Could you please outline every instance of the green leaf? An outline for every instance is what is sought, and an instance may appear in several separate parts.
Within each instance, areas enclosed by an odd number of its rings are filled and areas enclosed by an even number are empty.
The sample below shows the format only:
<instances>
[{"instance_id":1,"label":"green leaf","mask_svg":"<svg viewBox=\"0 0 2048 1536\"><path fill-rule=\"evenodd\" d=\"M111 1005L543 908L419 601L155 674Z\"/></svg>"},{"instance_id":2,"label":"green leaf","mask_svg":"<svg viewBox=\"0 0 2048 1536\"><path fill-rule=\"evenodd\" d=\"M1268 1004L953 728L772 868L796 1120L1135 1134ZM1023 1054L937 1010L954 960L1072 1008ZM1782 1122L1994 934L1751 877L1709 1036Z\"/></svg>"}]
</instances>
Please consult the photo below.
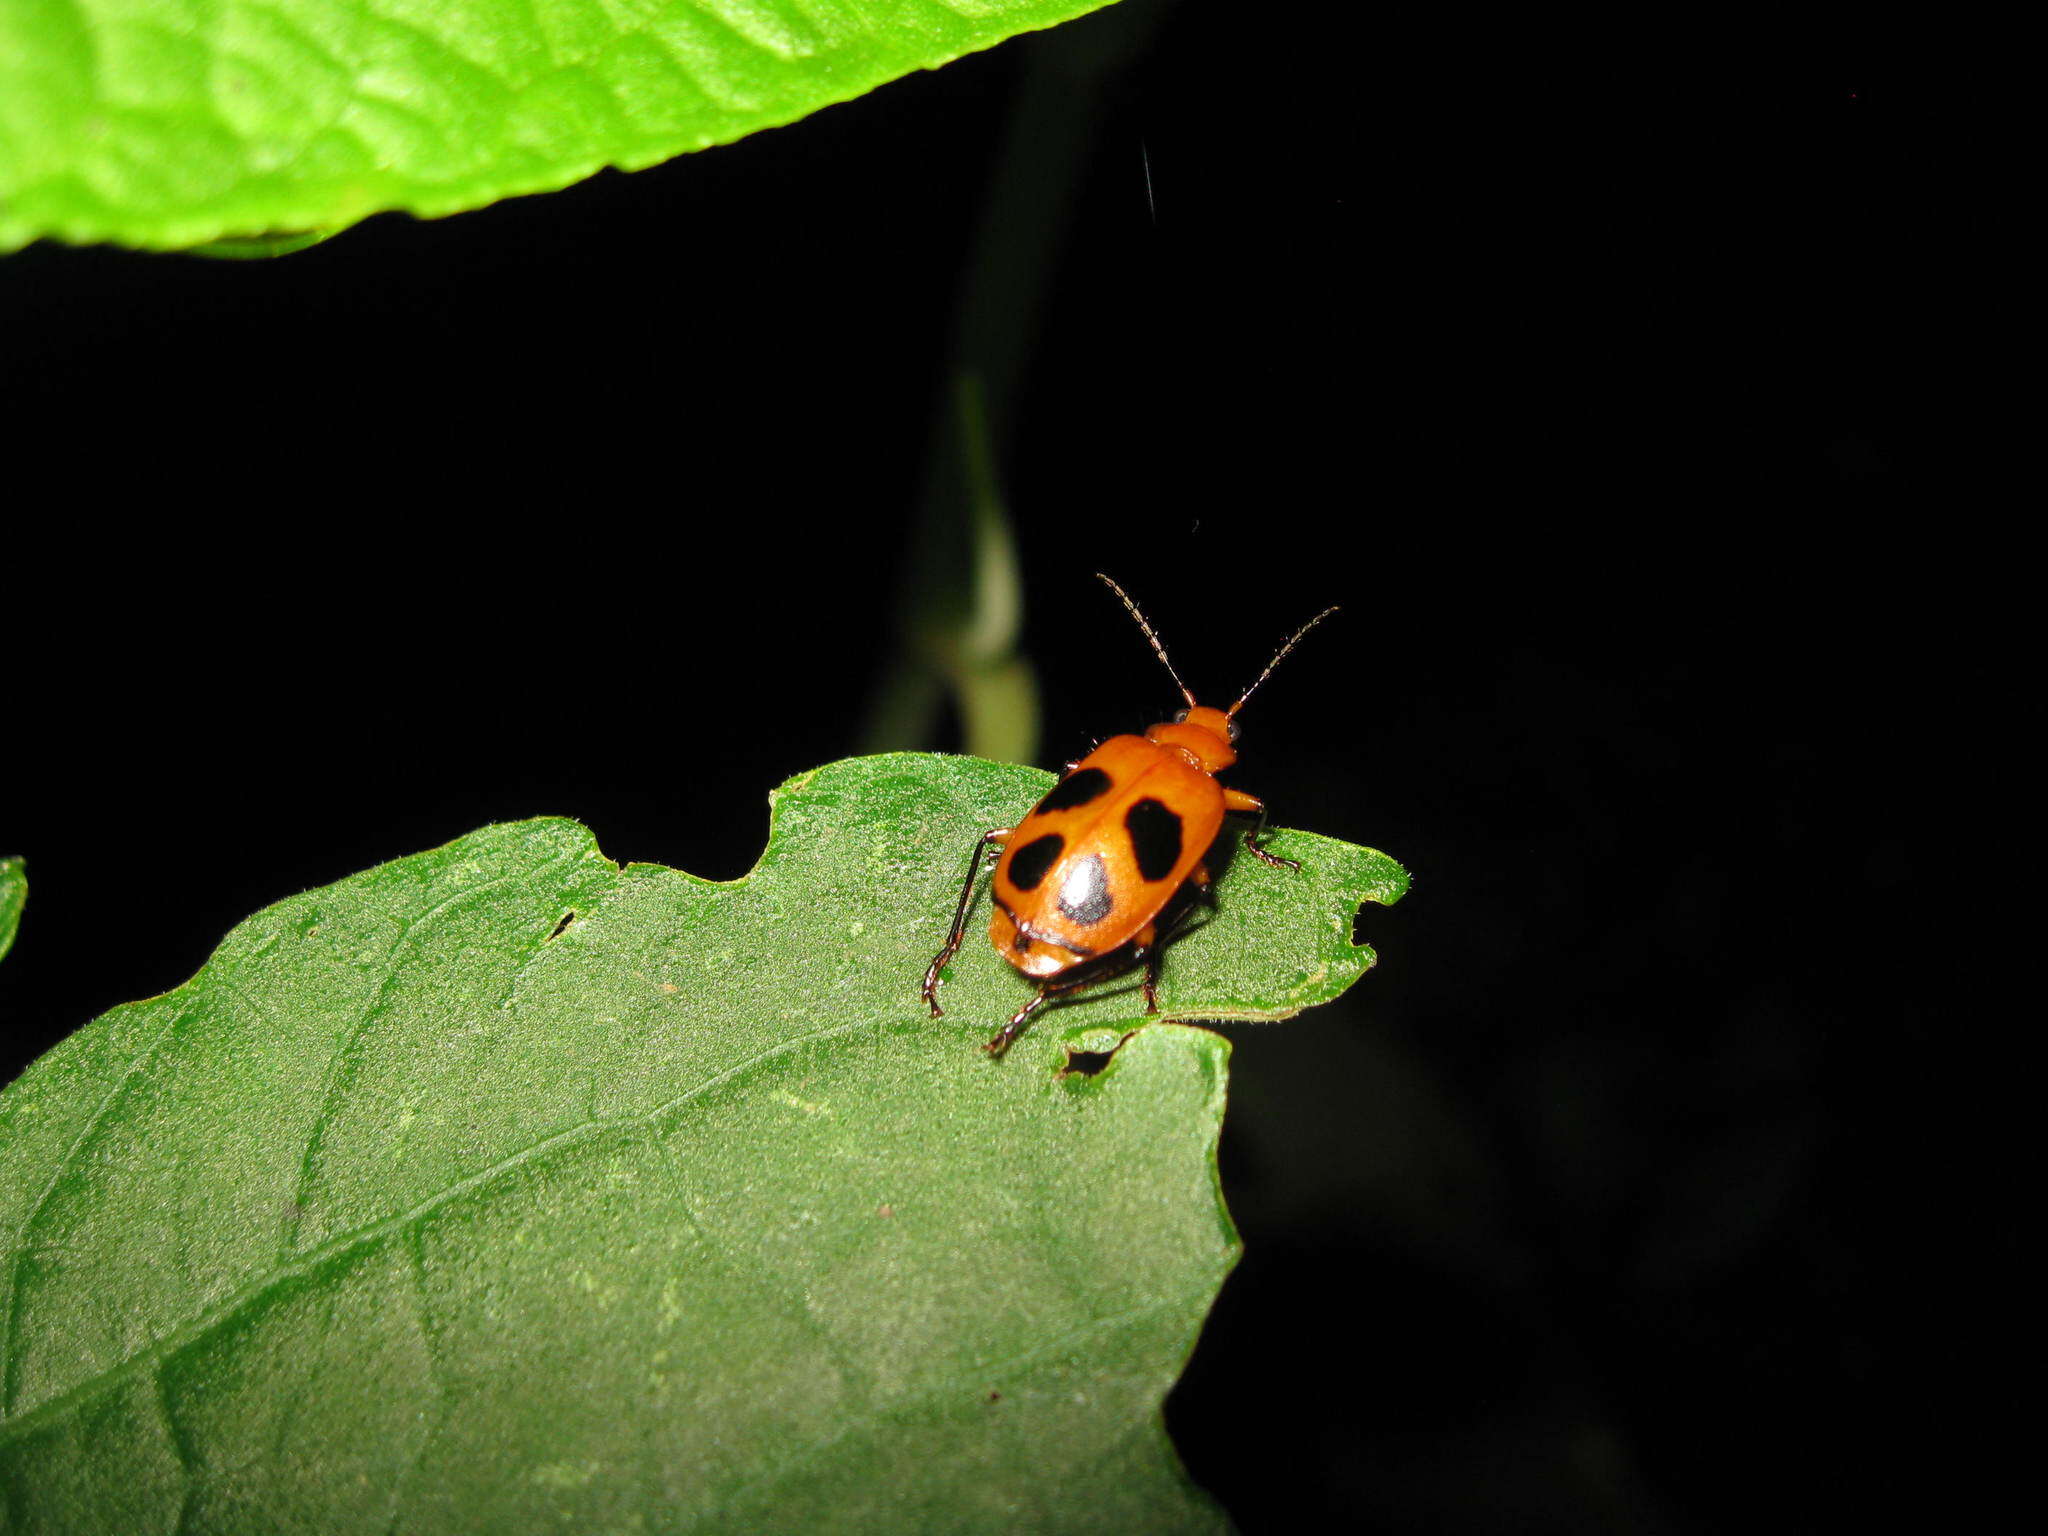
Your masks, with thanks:
<instances>
[{"instance_id":1,"label":"green leaf","mask_svg":"<svg viewBox=\"0 0 2048 1536\"><path fill-rule=\"evenodd\" d=\"M720 885L655 865L612 866L575 822L499 825L270 907L236 928L197 976L170 994L114 1009L57 1047L0 1096L0 1506L8 1532L1214 1530L1222 1517L1179 1471L1159 1411L1237 1248L1214 1170L1228 1045L1208 1030L1141 1020L1129 985L1047 1013L1000 1062L978 1049L1028 986L983 942L963 950L936 1022L917 996L978 832L1014 818L1050 781L1042 772L967 759L905 754L837 762L778 790L769 845L748 878ZM1338 993L1373 961L1349 940L1356 902L1397 897L1406 879L1385 855L1290 831L1274 844L1305 864L1299 875L1238 859L1221 882L1219 914L1169 950L1161 999L1172 1015L1278 1018ZM1094 1075L1061 1074L1073 1041L1115 1052Z\"/></svg>"},{"instance_id":2,"label":"green leaf","mask_svg":"<svg viewBox=\"0 0 2048 1536\"><path fill-rule=\"evenodd\" d=\"M431 217L474 208L506 196L561 188L610 165L629 171L796 119L898 77L1099 8L1108 0L619 0L266 0L10 0L0 7L0 252L42 236L163 248L334 231L389 208Z\"/></svg>"},{"instance_id":3,"label":"green leaf","mask_svg":"<svg viewBox=\"0 0 2048 1536\"><path fill-rule=\"evenodd\" d=\"M28 891L24 860L19 857L0 858L0 958L4 958L13 945Z\"/></svg>"}]
</instances>

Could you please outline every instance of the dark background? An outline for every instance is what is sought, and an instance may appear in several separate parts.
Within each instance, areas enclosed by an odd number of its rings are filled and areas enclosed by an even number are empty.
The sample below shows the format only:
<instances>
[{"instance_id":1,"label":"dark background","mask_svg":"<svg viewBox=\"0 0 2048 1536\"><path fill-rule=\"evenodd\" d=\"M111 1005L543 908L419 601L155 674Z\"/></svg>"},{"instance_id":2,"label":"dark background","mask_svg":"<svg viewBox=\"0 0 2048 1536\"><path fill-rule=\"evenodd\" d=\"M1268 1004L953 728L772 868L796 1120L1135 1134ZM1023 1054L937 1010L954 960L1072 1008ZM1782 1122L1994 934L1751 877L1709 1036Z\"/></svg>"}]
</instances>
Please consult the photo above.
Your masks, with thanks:
<instances>
[{"instance_id":1,"label":"dark background","mask_svg":"<svg viewBox=\"0 0 2048 1536\"><path fill-rule=\"evenodd\" d=\"M14 503L0 851L28 854L35 896L0 981L0 1079L104 1007L176 985L256 907L499 819L567 812L591 824L608 854L734 877L759 851L771 785L855 747L902 605L963 291L1002 305L971 253L1012 113L1031 82L1098 79L1074 194L1030 226L1051 253L998 444L1046 699L1048 764L1171 703L1165 680L1089 572L1110 570L1145 603L1198 691L1239 689L1294 623L1344 604L1248 709L1240 782L1292 823L1386 848L1414 871L1413 895L1360 921L1383 963L1338 1006L1237 1040L1224 1176L1248 1249L1167 1415L1192 1471L1249 1531L1362 1527L1453 1532L1819 1530L1958 1517L1996 1472L2001 1399L1972 1387L1984 1271L1969 1126L1988 1115L1938 1054L1970 984L1933 917L1977 809L1936 784L1971 727L1968 687L2007 622L1995 463L2018 418L2000 395L2020 270L2011 216L2016 106L1981 70L1848 26L1809 38L1500 31L1472 20L1343 22L1283 51L1248 44L1242 7L1190 2L1027 39L733 146L437 223L385 216L291 259L251 265L41 246L0 262L0 384L10 459L48 486Z\"/></svg>"}]
</instances>

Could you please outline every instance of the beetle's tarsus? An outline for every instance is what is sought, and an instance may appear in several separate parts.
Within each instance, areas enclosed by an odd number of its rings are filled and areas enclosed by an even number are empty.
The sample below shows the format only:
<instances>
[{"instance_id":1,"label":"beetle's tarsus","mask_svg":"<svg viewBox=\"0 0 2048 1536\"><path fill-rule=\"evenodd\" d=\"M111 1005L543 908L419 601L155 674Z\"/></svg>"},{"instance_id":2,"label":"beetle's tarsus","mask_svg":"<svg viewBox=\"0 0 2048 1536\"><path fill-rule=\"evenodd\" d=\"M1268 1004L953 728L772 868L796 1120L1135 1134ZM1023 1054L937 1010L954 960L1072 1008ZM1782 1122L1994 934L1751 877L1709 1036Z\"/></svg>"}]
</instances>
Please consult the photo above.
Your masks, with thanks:
<instances>
[{"instance_id":1,"label":"beetle's tarsus","mask_svg":"<svg viewBox=\"0 0 2048 1536\"><path fill-rule=\"evenodd\" d=\"M1248 832L1244 838L1244 847L1269 866L1298 871L1301 867L1299 862L1270 854L1257 843L1255 832Z\"/></svg>"}]
</instances>

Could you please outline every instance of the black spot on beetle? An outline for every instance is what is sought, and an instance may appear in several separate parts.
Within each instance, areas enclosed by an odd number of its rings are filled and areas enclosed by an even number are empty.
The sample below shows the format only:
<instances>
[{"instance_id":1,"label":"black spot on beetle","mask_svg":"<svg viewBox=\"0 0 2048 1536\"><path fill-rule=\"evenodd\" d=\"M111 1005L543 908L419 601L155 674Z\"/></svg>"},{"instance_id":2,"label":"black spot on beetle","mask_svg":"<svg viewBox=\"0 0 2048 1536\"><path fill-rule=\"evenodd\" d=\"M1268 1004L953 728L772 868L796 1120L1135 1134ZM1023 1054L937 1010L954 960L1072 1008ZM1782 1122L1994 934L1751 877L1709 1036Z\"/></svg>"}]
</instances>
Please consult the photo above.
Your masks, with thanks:
<instances>
[{"instance_id":1,"label":"black spot on beetle","mask_svg":"<svg viewBox=\"0 0 2048 1536\"><path fill-rule=\"evenodd\" d=\"M1126 813L1125 824L1141 874L1147 882L1163 880L1171 873L1183 851L1182 818L1159 800L1148 797L1135 802Z\"/></svg>"},{"instance_id":2,"label":"black spot on beetle","mask_svg":"<svg viewBox=\"0 0 2048 1536\"><path fill-rule=\"evenodd\" d=\"M1055 786L1042 800L1036 809L1041 812L1064 810L1082 806L1098 798L1109 790L1112 782L1110 776L1100 768L1085 768L1072 773Z\"/></svg>"},{"instance_id":3,"label":"black spot on beetle","mask_svg":"<svg viewBox=\"0 0 2048 1536\"><path fill-rule=\"evenodd\" d=\"M1010 860L1008 878L1018 889L1031 890L1037 886L1064 849L1064 838L1056 833L1042 836L1020 847Z\"/></svg>"},{"instance_id":4,"label":"black spot on beetle","mask_svg":"<svg viewBox=\"0 0 2048 1536\"><path fill-rule=\"evenodd\" d=\"M1091 854L1071 865L1063 881L1057 899L1057 907L1070 920L1083 926L1090 926L1103 920L1112 911L1113 903L1102 858L1099 854Z\"/></svg>"}]
</instances>

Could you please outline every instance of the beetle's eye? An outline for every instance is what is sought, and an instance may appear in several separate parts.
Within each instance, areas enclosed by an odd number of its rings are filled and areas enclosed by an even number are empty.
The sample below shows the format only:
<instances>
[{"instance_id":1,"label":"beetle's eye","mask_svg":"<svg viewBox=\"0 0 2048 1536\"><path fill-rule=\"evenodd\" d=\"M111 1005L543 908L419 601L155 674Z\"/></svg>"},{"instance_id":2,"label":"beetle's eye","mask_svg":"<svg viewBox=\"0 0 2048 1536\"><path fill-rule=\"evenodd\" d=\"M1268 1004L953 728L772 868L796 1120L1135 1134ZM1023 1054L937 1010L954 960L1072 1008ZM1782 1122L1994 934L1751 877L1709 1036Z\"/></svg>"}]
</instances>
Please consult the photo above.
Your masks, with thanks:
<instances>
[{"instance_id":1,"label":"beetle's eye","mask_svg":"<svg viewBox=\"0 0 2048 1536\"><path fill-rule=\"evenodd\" d=\"M1240 728L1234 718L1230 718L1226 721L1228 732L1228 739L1233 745L1238 741L1240 734Z\"/></svg>"},{"instance_id":2,"label":"beetle's eye","mask_svg":"<svg viewBox=\"0 0 2048 1536\"><path fill-rule=\"evenodd\" d=\"M1173 719L1173 723L1184 723L1188 717L1188 710L1182 709L1174 714Z\"/></svg>"}]
</instances>

